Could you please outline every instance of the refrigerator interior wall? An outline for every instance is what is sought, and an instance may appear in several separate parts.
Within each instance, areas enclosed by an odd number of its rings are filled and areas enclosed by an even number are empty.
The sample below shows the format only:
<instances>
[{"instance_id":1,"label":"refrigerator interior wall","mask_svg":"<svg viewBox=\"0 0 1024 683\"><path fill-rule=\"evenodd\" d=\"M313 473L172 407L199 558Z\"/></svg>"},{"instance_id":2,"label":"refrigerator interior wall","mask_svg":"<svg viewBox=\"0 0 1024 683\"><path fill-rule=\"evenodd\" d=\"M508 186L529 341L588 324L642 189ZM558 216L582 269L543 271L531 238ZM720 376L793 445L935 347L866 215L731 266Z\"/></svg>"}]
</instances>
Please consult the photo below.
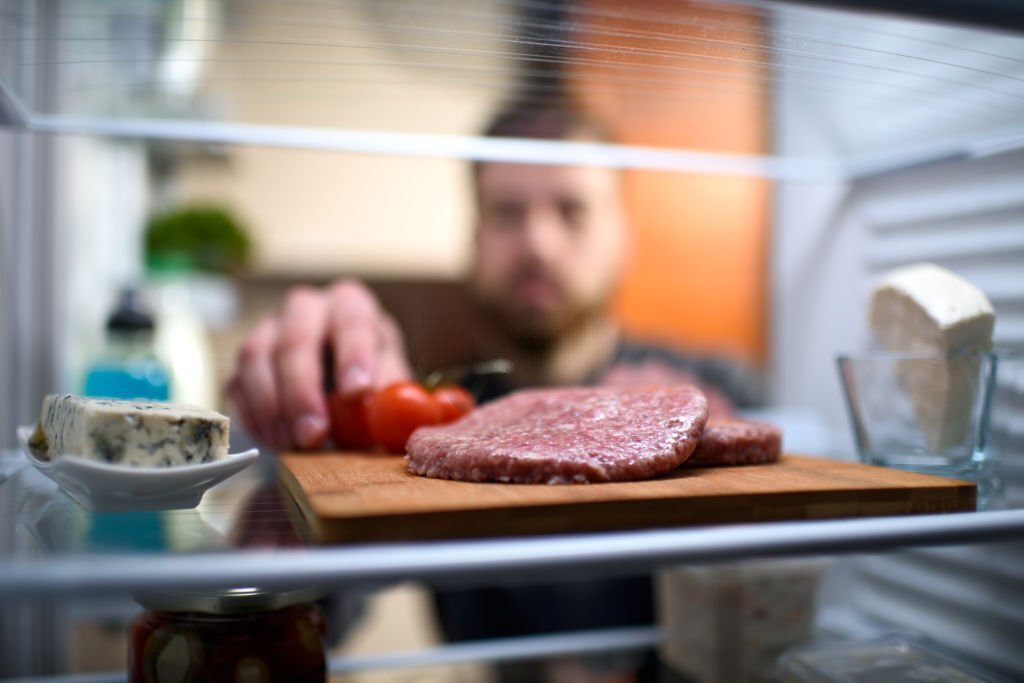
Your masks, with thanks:
<instances>
[{"instance_id":1,"label":"refrigerator interior wall","mask_svg":"<svg viewBox=\"0 0 1024 683\"><path fill-rule=\"evenodd\" d=\"M917 261L931 261L957 272L986 291L998 315L994 336L996 348L1015 355L1024 351L1024 200L1024 152L1018 147L987 147L975 141L962 149L961 153L829 183L777 182L773 221L774 327L774 360L776 399L780 405L820 406L834 432L848 433L834 361L837 353L862 351L870 344L865 315L867 298L877 277L888 270ZM837 91L800 89L784 79L775 95L775 151L783 157L838 155L842 158L882 134L892 146L914 125L938 140L953 136L945 106L962 99L952 125L980 131L997 130L1011 118L1024 121L1024 50L1015 37L966 33L960 29L862 17L833 30L830 39L841 45L863 44L859 37L871 36L872 51L893 57L914 54L917 62L964 65L962 78L914 78L929 87L928 95L912 96L893 83L905 84L910 74L896 67L879 70L869 91L881 97L876 115L851 115L852 104ZM992 420L996 443L1006 453L1004 478L1014 496L1017 484L1024 484L1024 422L1019 411L1024 390L1024 368L1019 357L1004 361ZM778 29L783 35L809 32L803 17L781 15ZM791 71L794 57L780 54L779 73ZM853 453L852 443L842 449Z\"/></svg>"},{"instance_id":2,"label":"refrigerator interior wall","mask_svg":"<svg viewBox=\"0 0 1024 683\"><path fill-rule=\"evenodd\" d=\"M680 182L689 187L675 194L674 217L663 211L647 212L662 223L650 233L672 234L674 224L694 223L685 198L739 190L752 199L718 203L695 232L724 234L735 242L738 227L757 220L758 244L746 248L746 302L733 308L734 325L750 338L745 347L762 362L764 317L760 314L767 183L761 179L773 162L727 151L721 129L686 131L703 148L578 146L550 143L532 145L470 137L511 88L517 72L532 80L527 96L539 104L549 100L561 68L580 70L572 76L579 97L614 95L613 104L641 123L667 99L706 118L762 100L764 58L743 54L764 35L746 25L763 20L756 11L742 8L738 47L716 38L711 57L704 57L700 21L654 5L638 13L637 25L648 28L667 16L667 29L619 31L601 27L633 19L614 3L559 7L545 3L524 3L534 14L516 20L517 3L297 3L284 10L279 3L143 3L116 6L50 2L46 30L56 38L42 42L43 24L23 3L7 1L5 10L21 19L22 38L1 34L6 44L37 45L34 53L4 64L3 73L26 78L45 74L55 96L45 101L9 79L6 91L21 109L30 131L54 134L57 170L46 185L55 202L60 282L50 307L61 321L58 388L74 391L83 359L98 345L104 316L118 285L137 275L140 215L171 200L192 200L220 190L262 234L260 266L272 273L291 262L319 275L397 273L454 280L464 270L471 222L466 159L480 157L627 165L632 167L723 171L710 178L646 171L651 186ZM767 135L757 108L739 130L746 150L763 151ZM166 181L155 178L152 159L176 162L184 171ZM716 21L715 31L728 36L733 18L715 7L703 11ZM705 99L699 89L720 72L730 81ZM626 39L649 46L636 58L617 44ZM590 43L563 28L586 24ZM647 311L646 325L663 325L668 316ZM527 39L509 37L520 22ZM642 302L653 285L630 298ZM38 386L25 402L37 404ZM210 171L220 165L236 175Z\"/></svg>"},{"instance_id":3,"label":"refrigerator interior wall","mask_svg":"<svg viewBox=\"0 0 1024 683\"><path fill-rule=\"evenodd\" d=\"M1020 353L1024 342L1024 151L978 152L831 184L782 183L777 187L774 232L775 372L777 399L781 405L819 406L836 434L849 435L834 362L835 355L868 347L865 306L874 279L886 270L917 261L932 261L959 273L985 290L997 312L995 343L1001 350ZM870 47L879 54L906 55L908 45L928 46L927 62L971 64L972 75L964 82L942 78L907 82L908 75L895 69L878 71L879 80L868 88L881 98L871 116L822 91L814 99L784 83L775 96L778 153L815 154L854 148L879 135L891 136L890 145L914 128L943 138L947 133L946 117L977 130L993 130L1006 123L1007 113L1024 121L1024 51L998 49L1000 38L960 35L954 30L864 19L831 36L835 42L865 44L857 36L870 36ZM840 603L853 612L925 636L1018 678L1024 675L1024 661L1018 644L1024 640L1024 604L1015 597L1024 594L1024 549L1020 543L921 550L848 560L837 584ZM1019 505L1024 495L1024 358L1003 361L992 418L992 446L1003 458L998 471L1004 504ZM807 30L783 18L782 32ZM1002 65L1011 65L1002 82L991 75ZM961 97L957 107L935 106ZM853 453L849 437L839 451ZM850 73L837 65L837 80ZM784 57L779 70L789 69L789 59Z\"/></svg>"},{"instance_id":4,"label":"refrigerator interior wall","mask_svg":"<svg viewBox=\"0 0 1024 683\"><path fill-rule=\"evenodd\" d=\"M807 260L791 271L781 270L777 286L791 288L777 298L777 373L792 380L777 384L780 401L802 406L812 395L826 414L833 431L849 443L839 451L853 453L833 361L836 353L859 349L868 342L864 317L865 303L873 279L884 270L917 260L931 260L966 276L986 290L997 312L996 346L1020 353L1024 302L1024 207L1019 190L1024 184L1024 154L1020 151L981 159L949 162L862 181L828 195L805 196L793 187L781 190L776 235L783 243L808 243ZM1014 596L1024 595L1024 546L1017 543L916 551L851 560L839 589L845 606L870 617L928 637L1017 677L1024 676L1024 659L1017 644L1024 638L1024 604ZM998 480L985 486L996 505L1019 506L1024 499L1024 356L1002 361L993 407L990 446L999 455Z\"/></svg>"},{"instance_id":5,"label":"refrigerator interior wall","mask_svg":"<svg viewBox=\"0 0 1024 683\"><path fill-rule=\"evenodd\" d=\"M0 5L0 322L0 447L13 447L15 425L28 423L37 418L38 397L43 387L59 384L57 357L60 317L55 305L61 298L58 276L60 250L53 247L58 241L52 208L53 146L48 136L37 136L25 130L24 110L15 92L39 101L47 101L47 72L18 69L14 65L34 61L36 56L47 49L44 39L28 39L36 34L33 27L45 21L40 9L24 3L18 7L6 2Z\"/></svg>"}]
</instances>

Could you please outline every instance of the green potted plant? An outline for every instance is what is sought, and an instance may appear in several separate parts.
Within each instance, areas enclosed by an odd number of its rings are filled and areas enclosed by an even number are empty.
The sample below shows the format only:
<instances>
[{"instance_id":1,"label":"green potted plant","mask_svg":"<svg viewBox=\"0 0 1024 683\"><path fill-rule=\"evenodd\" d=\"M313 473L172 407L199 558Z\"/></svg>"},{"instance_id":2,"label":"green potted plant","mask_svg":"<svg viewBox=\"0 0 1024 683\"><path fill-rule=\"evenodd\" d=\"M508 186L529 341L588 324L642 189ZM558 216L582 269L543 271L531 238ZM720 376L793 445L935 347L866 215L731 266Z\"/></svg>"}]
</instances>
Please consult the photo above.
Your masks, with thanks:
<instances>
[{"instance_id":1,"label":"green potted plant","mask_svg":"<svg viewBox=\"0 0 1024 683\"><path fill-rule=\"evenodd\" d=\"M144 241L146 268L152 274L182 271L231 276L241 273L250 260L253 249L252 242L245 228L229 209L213 205L192 205L178 207L153 215L147 222Z\"/></svg>"}]
</instances>

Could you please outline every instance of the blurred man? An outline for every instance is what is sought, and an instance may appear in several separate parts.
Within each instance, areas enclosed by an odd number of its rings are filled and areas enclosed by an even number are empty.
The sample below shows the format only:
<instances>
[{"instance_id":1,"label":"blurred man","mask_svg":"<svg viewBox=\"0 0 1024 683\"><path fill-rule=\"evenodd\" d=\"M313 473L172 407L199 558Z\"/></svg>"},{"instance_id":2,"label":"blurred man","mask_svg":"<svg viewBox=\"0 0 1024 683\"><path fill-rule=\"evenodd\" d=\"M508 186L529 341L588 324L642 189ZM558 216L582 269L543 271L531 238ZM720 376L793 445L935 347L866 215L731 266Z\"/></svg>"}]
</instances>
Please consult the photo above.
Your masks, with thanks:
<instances>
[{"instance_id":1,"label":"blurred man","mask_svg":"<svg viewBox=\"0 0 1024 683\"><path fill-rule=\"evenodd\" d=\"M742 405L758 400L756 387L727 363L687 357L662 349L625 343L610 313L610 300L621 275L628 250L628 231L619 175L614 169L479 162L474 168L477 214L472 264L468 285L478 305L483 332L476 357L512 359L512 373L488 386L484 400L516 387L598 383L650 383L654 380L692 381L696 374L715 395L718 387ZM262 320L243 343L229 392L245 424L262 443L279 448L315 448L323 444L328 434L328 412L323 389L325 372L331 372L338 392L349 395L411 376L400 329L364 285L347 279L320 291L302 287L289 294L279 315ZM486 135L583 141L609 140L601 124L566 106L543 109L512 107L501 114L487 130ZM334 367L322 367L324 346L333 348Z\"/></svg>"},{"instance_id":2,"label":"blurred man","mask_svg":"<svg viewBox=\"0 0 1024 683\"><path fill-rule=\"evenodd\" d=\"M469 283L482 325L475 359L507 358L512 362L510 374L470 376L468 382L481 402L521 387L584 384L645 384L700 381L709 395L712 413L720 415L757 399L757 387L726 362L689 358L667 350L625 342L610 312L610 301L622 274L628 250L629 235L619 173L613 169L483 162L473 168L477 212ZM367 288L355 281L342 281L321 291L300 288L289 295L279 316L262 320L243 344L229 392L246 425L258 439L273 447L313 449L323 445L329 432L323 373L332 373L336 390L347 396L411 376L401 331ZM650 577L606 581L578 581L566 584L439 593L436 602L444 632L451 639L502 637L548 631L653 623ZM596 142L610 140L602 125L571 107L512 107L502 112L484 133L490 136ZM502 680L540 680L537 671L528 667L505 667ZM609 659L608 675L594 680L612 680L621 667ZM333 349L333 367L323 368L324 347Z\"/></svg>"}]
</instances>

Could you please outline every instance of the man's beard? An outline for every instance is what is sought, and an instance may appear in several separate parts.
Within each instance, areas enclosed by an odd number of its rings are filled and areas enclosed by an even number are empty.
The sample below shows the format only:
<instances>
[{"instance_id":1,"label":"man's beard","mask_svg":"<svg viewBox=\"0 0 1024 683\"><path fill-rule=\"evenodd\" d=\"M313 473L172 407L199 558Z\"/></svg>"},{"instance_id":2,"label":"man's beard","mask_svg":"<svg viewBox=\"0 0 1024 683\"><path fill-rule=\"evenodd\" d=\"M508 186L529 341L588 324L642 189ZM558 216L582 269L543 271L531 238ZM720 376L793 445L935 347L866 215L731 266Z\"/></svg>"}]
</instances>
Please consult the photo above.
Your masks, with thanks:
<instances>
[{"instance_id":1,"label":"man's beard","mask_svg":"<svg viewBox=\"0 0 1024 683\"><path fill-rule=\"evenodd\" d=\"M540 358L549 354L561 340L586 327L595 320L603 317L607 313L606 297L600 297L592 302L574 302L563 299L563 304L547 309L533 309L522 307L486 294L476 289L473 294L482 319L494 330L500 334L519 351L529 356Z\"/></svg>"}]
</instances>

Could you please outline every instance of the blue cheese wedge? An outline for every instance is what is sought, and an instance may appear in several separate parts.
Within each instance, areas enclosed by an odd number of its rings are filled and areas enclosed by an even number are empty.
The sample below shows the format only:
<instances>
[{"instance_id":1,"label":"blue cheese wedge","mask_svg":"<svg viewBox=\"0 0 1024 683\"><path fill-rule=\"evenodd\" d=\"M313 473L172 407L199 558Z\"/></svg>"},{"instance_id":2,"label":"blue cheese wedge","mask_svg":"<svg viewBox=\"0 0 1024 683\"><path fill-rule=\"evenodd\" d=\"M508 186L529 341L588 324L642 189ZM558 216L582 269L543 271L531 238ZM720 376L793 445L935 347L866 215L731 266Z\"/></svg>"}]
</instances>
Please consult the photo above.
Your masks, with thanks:
<instances>
[{"instance_id":1,"label":"blue cheese wedge","mask_svg":"<svg viewBox=\"0 0 1024 683\"><path fill-rule=\"evenodd\" d=\"M227 457L230 425L229 418L214 411L171 404L76 397L72 395L47 395L44 401L39 425L30 443L39 456L47 459L69 454L100 462L137 467L170 467L211 462Z\"/></svg>"}]
</instances>

